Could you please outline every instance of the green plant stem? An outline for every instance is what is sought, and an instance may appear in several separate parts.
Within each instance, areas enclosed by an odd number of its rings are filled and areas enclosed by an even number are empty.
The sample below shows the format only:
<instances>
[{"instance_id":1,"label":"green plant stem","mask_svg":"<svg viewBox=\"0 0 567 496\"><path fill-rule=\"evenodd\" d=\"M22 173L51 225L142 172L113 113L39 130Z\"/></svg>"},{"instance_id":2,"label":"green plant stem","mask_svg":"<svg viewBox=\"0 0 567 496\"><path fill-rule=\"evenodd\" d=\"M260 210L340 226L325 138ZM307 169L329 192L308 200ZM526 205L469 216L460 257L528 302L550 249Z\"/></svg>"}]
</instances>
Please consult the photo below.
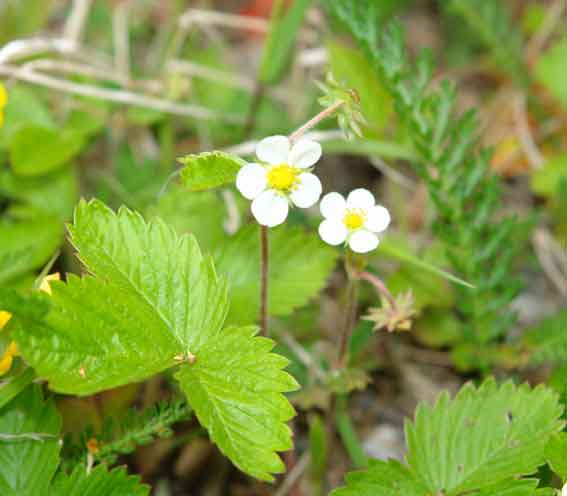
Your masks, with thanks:
<instances>
[{"instance_id":1,"label":"green plant stem","mask_svg":"<svg viewBox=\"0 0 567 496\"><path fill-rule=\"evenodd\" d=\"M342 331L340 335L340 339L338 348L337 363L337 368L346 368L348 361L348 345L356 316L356 311L357 307L356 303L357 299L359 283L359 279L356 274L351 265L350 259L347 254L346 262L345 263L348 280L347 289L347 298L344 317L344 323Z\"/></svg>"},{"instance_id":2,"label":"green plant stem","mask_svg":"<svg viewBox=\"0 0 567 496\"><path fill-rule=\"evenodd\" d=\"M337 430L345 448L352 462L355 469L359 469L366 468L368 464L367 458L351 420L348 410L348 400L346 395L338 395L336 399L336 412L335 417Z\"/></svg>"},{"instance_id":3,"label":"green plant stem","mask_svg":"<svg viewBox=\"0 0 567 496\"><path fill-rule=\"evenodd\" d=\"M261 334L268 337L268 296L269 274L269 245L268 228L265 226L260 226L261 264L261 271L260 304L260 318Z\"/></svg>"}]
</instances>

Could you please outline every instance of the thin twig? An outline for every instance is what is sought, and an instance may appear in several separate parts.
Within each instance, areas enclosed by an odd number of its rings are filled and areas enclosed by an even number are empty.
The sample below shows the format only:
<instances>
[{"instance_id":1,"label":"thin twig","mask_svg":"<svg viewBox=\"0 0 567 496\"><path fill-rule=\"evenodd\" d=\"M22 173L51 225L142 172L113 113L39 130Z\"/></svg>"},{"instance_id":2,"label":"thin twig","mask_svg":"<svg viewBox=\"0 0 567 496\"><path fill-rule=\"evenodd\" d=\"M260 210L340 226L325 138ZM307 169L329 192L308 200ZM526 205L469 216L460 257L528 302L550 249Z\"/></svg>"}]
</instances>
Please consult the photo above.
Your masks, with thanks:
<instances>
[{"instance_id":1,"label":"thin twig","mask_svg":"<svg viewBox=\"0 0 567 496\"><path fill-rule=\"evenodd\" d=\"M265 226L260 226L261 264L261 281L260 296L260 322L262 335L268 336L268 296L269 274L269 245L268 228Z\"/></svg>"},{"instance_id":2,"label":"thin twig","mask_svg":"<svg viewBox=\"0 0 567 496\"><path fill-rule=\"evenodd\" d=\"M84 27L92 4L92 0L73 0L73 4L71 12L67 18L64 27L64 37L73 42L77 43L81 40Z\"/></svg>"},{"instance_id":3,"label":"thin twig","mask_svg":"<svg viewBox=\"0 0 567 496\"><path fill-rule=\"evenodd\" d=\"M530 65L534 64L537 60L547 41L553 33L564 14L567 9L567 0L557 0L549 9L539 29L526 44L525 53L525 58Z\"/></svg>"},{"instance_id":4,"label":"thin twig","mask_svg":"<svg viewBox=\"0 0 567 496\"><path fill-rule=\"evenodd\" d=\"M115 6L112 17L112 26L114 53L115 68L121 76L127 80L130 78L130 55L129 32L128 23L129 5L129 1L122 1Z\"/></svg>"},{"instance_id":5,"label":"thin twig","mask_svg":"<svg viewBox=\"0 0 567 496\"><path fill-rule=\"evenodd\" d=\"M418 187L418 183L410 178L404 175L390 166L383 160L377 157L370 157L370 163L386 177L394 183L399 185L411 191L415 191Z\"/></svg>"},{"instance_id":6,"label":"thin twig","mask_svg":"<svg viewBox=\"0 0 567 496\"><path fill-rule=\"evenodd\" d=\"M0 50L0 64L12 63L20 59L31 57L44 52L53 52L65 55L73 54L78 48L77 42L67 39L30 38L30 39L12 41L3 46Z\"/></svg>"},{"instance_id":7,"label":"thin twig","mask_svg":"<svg viewBox=\"0 0 567 496\"><path fill-rule=\"evenodd\" d=\"M532 242L537 257L544 272L557 289L562 296L567 297L567 273L562 273L567 267L567 250L562 250L551 234L543 228L536 229L532 237Z\"/></svg>"},{"instance_id":8,"label":"thin twig","mask_svg":"<svg viewBox=\"0 0 567 496\"><path fill-rule=\"evenodd\" d=\"M23 67L0 65L0 76L13 78L30 83L44 86L57 91L101 99L118 103L149 108L170 114L193 117L199 119L221 120L226 122L243 124L242 116L214 111L200 106L178 103L163 99L152 97L124 90L113 90L86 84L75 83L35 72Z\"/></svg>"},{"instance_id":9,"label":"thin twig","mask_svg":"<svg viewBox=\"0 0 567 496\"><path fill-rule=\"evenodd\" d=\"M281 485L275 493L274 496L286 496L296 483L305 471L309 465L310 461L310 456L308 452L304 452L301 456L291 471L287 475Z\"/></svg>"},{"instance_id":10,"label":"thin twig","mask_svg":"<svg viewBox=\"0 0 567 496\"><path fill-rule=\"evenodd\" d=\"M268 32L269 28L269 22L263 18L240 15L208 10L191 8L179 17L178 23L185 31L195 24L202 25L218 25L224 27L228 27L240 30L253 30L262 33Z\"/></svg>"},{"instance_id":11,"label":"thin twig","mask_svg":"<svg viewBox=\"0 0 567 496\"><path fill-rule=\"evenodd\" d=\"M4 441L9 442L30 440L42 442L47 439L53 439L58 437L54 434L42 433L32 433L14 434L10 434L0 433L0 441Z\"/></svg>"},{"instance_id":12,"label":"thin twig","mask_svg":"<svg viewBox=\"0 0 567 496\"><path fill-rule=\"evenodd\" d=\"M222 191L222 196L226 205L227 217L224 224L225 231L229 234L234 234L239 228L241 224L240 212L236 203L235 196L233 191L227 189L227 190Z\"/></svg>"},{"instance_id":13,"label":"thin twig","mask_svg":"<svg viewBox=\"0 0 567 496\"><path fill-rule=\"evenodd\" d=\"M294 353L296 356L308 369L313 371L316 377L320 380L323 380L327 377L325 373L306 348L293 337L295 336L284 330L280 330L276 333Z\"/></svg>"},{"instance_id":14,"label":"thin twig","mask_svg":"<svg viewBox=\"0 0 567 496\"><path fill-rule=\"evenodd\" d=\"M544 159L542 154L538 148L529 126L526 104L526 95L522 92L516 96L514 108L516 133L524 153L533 170L543 167Z\"/></svg>"}]
</instances>

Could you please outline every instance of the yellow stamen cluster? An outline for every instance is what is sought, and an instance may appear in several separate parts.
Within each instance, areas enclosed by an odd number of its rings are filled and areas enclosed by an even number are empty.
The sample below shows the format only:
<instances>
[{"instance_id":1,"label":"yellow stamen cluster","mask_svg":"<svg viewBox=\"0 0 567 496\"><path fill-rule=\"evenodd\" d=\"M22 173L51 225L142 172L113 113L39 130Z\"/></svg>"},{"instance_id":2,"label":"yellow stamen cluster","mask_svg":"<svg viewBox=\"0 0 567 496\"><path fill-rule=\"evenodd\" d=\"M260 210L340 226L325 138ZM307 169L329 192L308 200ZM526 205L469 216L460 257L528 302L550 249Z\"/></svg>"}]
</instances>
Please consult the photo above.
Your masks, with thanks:
<instances>
[{"instance_id":1,"label":"yellow stamen cluster","mask_svg":"<svg viewBox=\"0 0 567 496\"><path fill-rule=\"evenodd\" d=\"M349 230L356 230L360 228L364 225L366 219L364 218L366 217L364 213L361 209L349 209L346 213L342 221Z\"/></svg>"},{"instance_id":2,"label":"yellow stamen cluster","mask_svg":"<svg viewBox=\"0 0 567 496\"><path fill-rule=\"evenodd\" d=\"M298 175L299 177L300 170L287 164L280 164L270 168L267 173L267 181L270 188L283 192L290 192L298 184L299 180Z\"/></svg>"}]
</instances>

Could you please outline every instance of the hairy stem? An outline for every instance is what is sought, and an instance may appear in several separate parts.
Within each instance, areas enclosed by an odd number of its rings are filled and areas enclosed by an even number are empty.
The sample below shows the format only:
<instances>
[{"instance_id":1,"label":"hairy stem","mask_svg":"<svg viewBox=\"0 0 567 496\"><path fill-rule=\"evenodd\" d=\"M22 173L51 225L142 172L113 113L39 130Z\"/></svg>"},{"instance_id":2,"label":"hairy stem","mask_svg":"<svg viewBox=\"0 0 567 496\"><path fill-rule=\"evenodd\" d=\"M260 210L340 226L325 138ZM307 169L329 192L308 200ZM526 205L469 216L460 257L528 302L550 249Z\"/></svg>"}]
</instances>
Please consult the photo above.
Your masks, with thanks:
<instances>
[{"instance_id":1,"label":"hairy stem","mask_svg":"<svg viewBox=\"0 0 567 496\"><path fill-rule=\"evenodd\" d=\"M292 143L296 141L301 137L309 130L314 127L318 124L325 119L329 117L339 108L345 103L343 100L339 100L331 106L325 109L304 124L290 135L289 139Z\"/></svg>"},{"instance_id":2,"label":"hairy stem","mask_svg":"<svg viewBox=\"0 0 567 496\"><path fill-rule=\"evenodd\" d=\"M261 277L260 300L260 317L261 335L268 336L268 292L269 260L269 249L268 228L265 226L260 226L261 264Z\"/></svg>"},{"instance_id":3,"label":"hairy stem","mask_svg":"<svg viewBox=\"0 0 567 496\"><path fill-rule=\"evenodd\" d=\"M358 273L358 277L365 280L374 286L378 292L379 296L383 296L389 303L392 309L396 309L397 306L394 298L382 280L373 274L365 271Z\"/></svg>"}]
</instances>

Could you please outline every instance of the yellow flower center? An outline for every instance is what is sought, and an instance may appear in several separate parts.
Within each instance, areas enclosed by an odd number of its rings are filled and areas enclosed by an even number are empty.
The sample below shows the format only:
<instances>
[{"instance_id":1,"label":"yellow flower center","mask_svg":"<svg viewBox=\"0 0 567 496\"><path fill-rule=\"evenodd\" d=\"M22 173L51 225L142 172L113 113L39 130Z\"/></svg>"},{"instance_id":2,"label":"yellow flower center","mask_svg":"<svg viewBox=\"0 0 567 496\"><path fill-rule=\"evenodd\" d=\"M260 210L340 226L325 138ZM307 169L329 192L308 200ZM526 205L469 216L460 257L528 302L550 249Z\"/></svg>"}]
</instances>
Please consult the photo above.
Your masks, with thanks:
<instances>
[{"instance_id":1,"label":"yellow flower center","mask_svg":"<svg viewBox=\"0 0 567 496\"><path fill-rule=\"evenodd\" d=\"M287 192L294 188L298 182L299 169L292 167L287 164L280 164L269 169L267 175L267 181L270 188L280 191Z\"/></svg>"},{"instance_id":2,"label":"yellow flower center","mask_svg":"<svg viewBox=\"0 0 567 496\"><path fill-rule=\"evenodd\" d=\"M356 230L360 228L364 225L365 220L365 216L364 212L360 209L352 209L347 211L342 221L349 230Z\"/></svg>"}]
</instances>

